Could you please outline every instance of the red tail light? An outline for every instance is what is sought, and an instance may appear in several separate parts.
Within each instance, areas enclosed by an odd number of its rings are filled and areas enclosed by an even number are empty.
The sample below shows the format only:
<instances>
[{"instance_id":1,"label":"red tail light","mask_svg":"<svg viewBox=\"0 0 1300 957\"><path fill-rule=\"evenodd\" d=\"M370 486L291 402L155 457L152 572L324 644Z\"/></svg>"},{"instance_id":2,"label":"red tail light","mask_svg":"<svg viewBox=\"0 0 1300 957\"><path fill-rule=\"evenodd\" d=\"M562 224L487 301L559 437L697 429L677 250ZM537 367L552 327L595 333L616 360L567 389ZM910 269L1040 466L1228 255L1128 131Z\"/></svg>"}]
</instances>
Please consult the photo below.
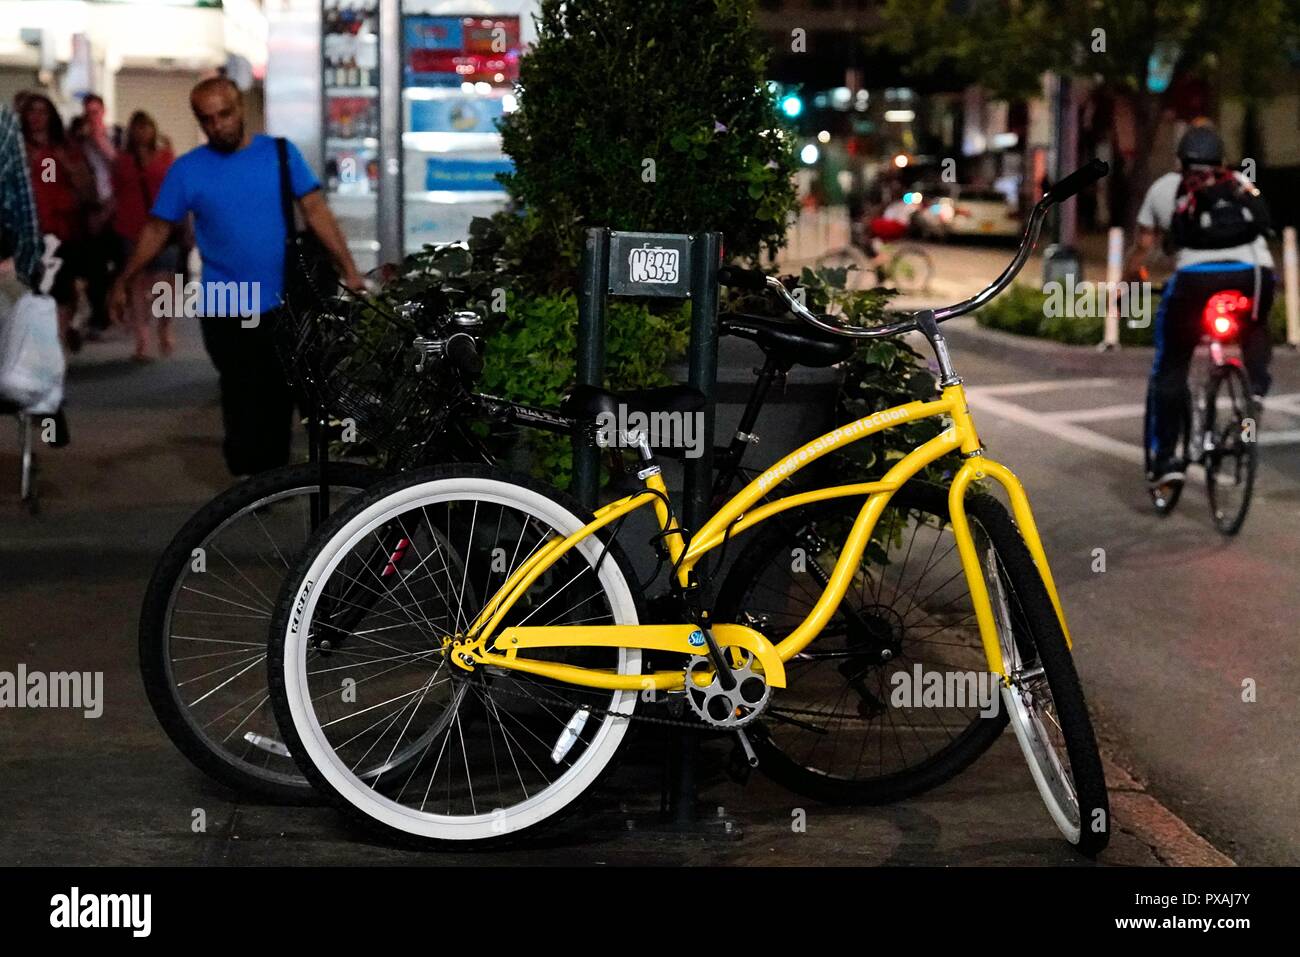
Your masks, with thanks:
<instances>
[{"instance_id":1,"label":"red tail light","mask_svg":"<svg viewBox=\"0 0 1300 957\"><path fill-rule=\"evenodd\" d=\"M1252 305L1252 299L1238 290L1226 290L1216 293L1210 297L1205 306L1203 316L1207 331L1217 339L1230 339L1237 333L1239 319L1250 312Z\"/></svg>"}]
</instances>

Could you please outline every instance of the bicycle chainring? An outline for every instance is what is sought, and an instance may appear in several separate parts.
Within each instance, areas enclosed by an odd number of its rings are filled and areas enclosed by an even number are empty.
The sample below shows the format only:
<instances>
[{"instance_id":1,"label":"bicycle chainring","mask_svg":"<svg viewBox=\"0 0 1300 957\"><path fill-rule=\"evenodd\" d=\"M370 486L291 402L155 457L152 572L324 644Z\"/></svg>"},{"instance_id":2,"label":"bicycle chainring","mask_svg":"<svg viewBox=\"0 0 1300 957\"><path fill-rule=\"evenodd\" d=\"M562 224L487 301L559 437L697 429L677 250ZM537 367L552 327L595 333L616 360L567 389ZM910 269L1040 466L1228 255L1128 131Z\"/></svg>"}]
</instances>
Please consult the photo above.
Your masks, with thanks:
<instances>
[{"instance_id":1,"label":"bicycle chainring","mask_svg":"<svg viewBox=\"0 0 1300 957\"><path fill-rule=\"evenodd\" d=\"M727 649L726 653L739 655L742 660L739 665L731 668L730 673L735 678L735 686L729 690L723 688L711 658L699 655L691 656L685 668L685 698L692 711L705 723L716 728L732 729L741 727L755 720L765 709L771 697L771 688L762 675L754 670L755 658L751 652L741 649ZM697 673L710 675L707 684L697 684L694 678Z\"/></svg>"}]
</instances>

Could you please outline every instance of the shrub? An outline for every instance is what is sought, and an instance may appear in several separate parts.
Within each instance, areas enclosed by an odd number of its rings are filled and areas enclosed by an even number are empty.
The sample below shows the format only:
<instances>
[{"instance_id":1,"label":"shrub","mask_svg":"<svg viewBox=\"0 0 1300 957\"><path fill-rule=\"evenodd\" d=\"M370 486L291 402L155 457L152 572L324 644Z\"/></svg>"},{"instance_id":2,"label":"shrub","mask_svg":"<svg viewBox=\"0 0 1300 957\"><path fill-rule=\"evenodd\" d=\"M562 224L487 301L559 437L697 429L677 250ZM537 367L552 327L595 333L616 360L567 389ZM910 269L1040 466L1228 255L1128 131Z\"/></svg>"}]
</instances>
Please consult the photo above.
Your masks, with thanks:
<instances>
[{"instance_id":1,"label":"shrub","mask_svg":"<svg viewBox=\"0 0 1300 957\"><path fill-rule=\"evenodd\" d=\"M588 0L582 3L543 0L538 20L538 40L521 64L519 107L501 122L503 144L516 169L501 179L522 212L507 230L507 242L524 267L519 278L543 292L574 288L584 233L588 227L677 232L722 231L729 255L752 258L765 246L773 250L783 242L786 220L795 205L793 145L783 133L773 97L765 82L764 42L756 27L753 0L725 0L684 4L677 0Z\"/></svg>"},{"instance_id":2,"label":"shrub","mask_svg":"<svg viewBox=\"0 0 1300 957\"><path fill-rule=\"evenodd\" d=\"M1036 336L1069 344L1094 345L1101 342L1104 334L1104 317L1089 317L1047 316L1044 306L1047 296L1033 285L1017 285L975 313L976 321L982 326L1021 335ZM1142 327L1133 328L1125 318L1120 319L1120 343L1125 346L1150 346L1154 344L1155 311L1158 307L1158 298L1153 296L1151 321ZM1267 320L1273 342L1278 344L1286 342L1285 304L1279 290Z\"/></svg>"}]
</instances>

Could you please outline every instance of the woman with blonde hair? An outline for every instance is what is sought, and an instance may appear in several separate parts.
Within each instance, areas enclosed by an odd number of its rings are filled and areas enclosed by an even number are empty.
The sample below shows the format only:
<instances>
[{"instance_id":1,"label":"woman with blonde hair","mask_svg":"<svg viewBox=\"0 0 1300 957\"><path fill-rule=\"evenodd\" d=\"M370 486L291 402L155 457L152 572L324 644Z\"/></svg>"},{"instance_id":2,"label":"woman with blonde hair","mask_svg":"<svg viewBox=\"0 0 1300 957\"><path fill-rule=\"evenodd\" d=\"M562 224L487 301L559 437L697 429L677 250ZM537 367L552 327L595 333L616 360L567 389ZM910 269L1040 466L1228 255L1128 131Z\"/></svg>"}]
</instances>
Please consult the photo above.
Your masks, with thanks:
<instances>
[{"instance_id":1,"label":"woman with blonde hair","mask_svg":"<svg viewBox=\"0 0 1300 957\"><path fill-rule=\"evenodd\" d=\"M125 260L138 240L163 180L174 159L171 149L159 135L155 120L145 111L137 111L130 117L122 150L118 154L113 167L113 190L117 199L114 227L126 246ZM154 287L160 280L172 284L175 275L183 272L183 251L181 242L174 241L133 278L129 286L127 320L135 338L134 361L149 362L149 333ZM174 347L174 333L169 316L159 316L157 334L161 355L170 355Z\"/></svg>"}]
</instances>

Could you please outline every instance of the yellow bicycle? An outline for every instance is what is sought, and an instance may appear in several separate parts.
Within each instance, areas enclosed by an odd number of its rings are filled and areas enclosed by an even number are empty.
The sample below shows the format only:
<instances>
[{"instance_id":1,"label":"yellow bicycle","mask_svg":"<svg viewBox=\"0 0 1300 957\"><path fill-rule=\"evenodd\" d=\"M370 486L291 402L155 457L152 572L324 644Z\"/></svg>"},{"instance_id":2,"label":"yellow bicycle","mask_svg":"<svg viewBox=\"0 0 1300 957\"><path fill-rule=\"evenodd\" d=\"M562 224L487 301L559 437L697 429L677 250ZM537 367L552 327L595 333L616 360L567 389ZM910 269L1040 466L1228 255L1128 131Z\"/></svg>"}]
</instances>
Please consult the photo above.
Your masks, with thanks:
<instances>
[{"instance_id":1,"label":"yellow bicycle","mask_svg":"<svg viewBox=\"0 0 1300 957\"><path fill-rule=\"evenodd\" d=\"M769 719L817 726L780 703L795 694L802 669L848 593L888 589L888 567L862 561L891 499L929 465L950 454L962 459L946 490L946 527L968 595L981 679L989 679L1052 818L1071 845L1092 856L1108 843L1110 815L1100 757L1071 655L1068 627L1026 494L1011 470L986 456L938 324L981 306L1007 286L1029 258L1046 210L1108 172L1097 160L1058 183L1034 209L1015 258L987 289L958 305L906 315L878 327L848 328L804 308L776 279L728 266L719 277L726 284L769 289L799 319L826 332L865 339L920 331L934 350L940 374L938 397L876 412L815 439L768 468L694 531L682 528L648 441L639 436L639 490L590 513L563 493L534 480L487 468L451 466L396 477L357 497L324 524L284 583L268 656L272 697L285 742L306 776L344 811L394 837L422 845L503 841L570 809L610 765L640 704L667 695L682 715L704 727L732 733L754 763L752 735ZM864 500L806 613L779 637L763 615L722 622L712 616L703 559L766 520L812 504ZM940 416L948 427L898 461L880 478L775 496L795 474L842 447L888 428ZM619 543L621 530L645 526L652 515L657 546L669 569L676 620L649 622L637 578ZM590 415L636 398L587 388L573 415ZM967 495L975 481L1002 486L1011 512L987 495ZM939 627L960 627L945 608L923 608ZM661 406L689 408L686 395L660 391ZM358 773L379 764L382 775Z\"/></svg>"}]
</instances>

